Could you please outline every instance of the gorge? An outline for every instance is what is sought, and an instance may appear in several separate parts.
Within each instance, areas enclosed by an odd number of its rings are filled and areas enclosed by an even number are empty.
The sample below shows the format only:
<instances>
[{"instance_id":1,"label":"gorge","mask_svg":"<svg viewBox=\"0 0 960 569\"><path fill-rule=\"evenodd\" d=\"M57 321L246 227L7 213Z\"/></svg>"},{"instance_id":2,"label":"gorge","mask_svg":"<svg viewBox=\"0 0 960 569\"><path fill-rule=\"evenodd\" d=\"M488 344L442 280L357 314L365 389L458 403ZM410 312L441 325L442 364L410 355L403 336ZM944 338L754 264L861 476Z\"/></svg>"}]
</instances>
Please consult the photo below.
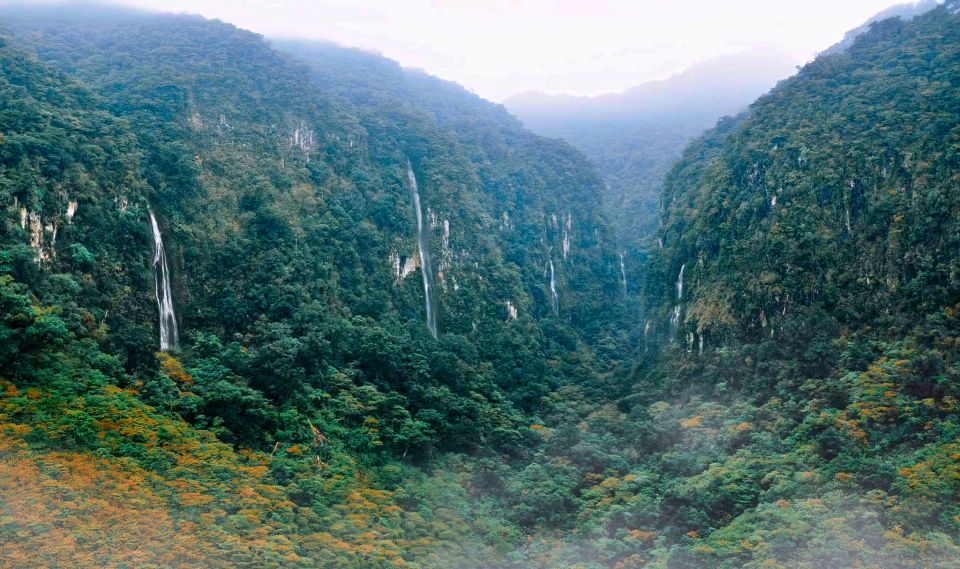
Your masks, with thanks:
<instances>
[{"instance_id":1,"label":"gorge","mask_svg":"<svg viewBox=\"0 0 960 569\"><path fill-rule=\"evenodd\" d=\"M376 54L318 41L269 39L218 20L90 4L0 5L0 567L288 567L350 569L665 569L790 567L954 567L960 565L960 67L960 1L893 10L778 82L731 95L733 116L682 117L660 108L677 126L657 149L642 135L621 143L658 153L656 163L614 171L620 146L599 144L581 124L588 149L535 134L506 109L460 87Z\"/></svg>"}]
</instances>

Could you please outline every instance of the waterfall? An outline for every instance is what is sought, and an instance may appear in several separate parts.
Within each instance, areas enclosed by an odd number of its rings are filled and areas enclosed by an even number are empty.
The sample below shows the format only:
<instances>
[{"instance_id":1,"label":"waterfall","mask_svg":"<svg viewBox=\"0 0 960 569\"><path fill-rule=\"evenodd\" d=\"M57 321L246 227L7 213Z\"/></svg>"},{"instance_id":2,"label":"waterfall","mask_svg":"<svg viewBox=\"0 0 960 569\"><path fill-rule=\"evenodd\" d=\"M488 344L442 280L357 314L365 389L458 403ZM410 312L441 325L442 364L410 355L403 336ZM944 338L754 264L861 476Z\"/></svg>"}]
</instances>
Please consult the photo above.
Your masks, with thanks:
<instances>
[{"instance_id":1,"label":"waterfall","mask_svg":"<svg viewBox=\"0 0 960 569\"><path fill-rule=\"evenodd\" d=\"M624 256L622 252L619 255L620 264L621 280L625 296L628 290L627 287L627 281L626 277L625 270Z\"/></svg>"},{"instance_id":2,"label":"waterfall","mask_svg":"<svg viewBox=\"0 0 960 569\"><path fill-rule=\"evenodd\" d=\"M682 301L683 295L683 281L685 266L685 264L681 266L681 267L676 285L677 293L677 299Z\"/></svg>"},{"instance_id":3,"label":"waterfall","mask_svg":"<svg viewBox=\"0 0 960 569\"><path fill-rule=\"evenodd\" d=\"M155 253L153 261L155 277L155 294L158 304L160 340L160 350L165 351L178 346L179 340L177 324L172 297L172 290L170 280L170 273L159 226L152 209L148 209L153 233Z\"/></svg>"},{"instance_id":4,"label":"waterfall","mask_svg":"<svg viewBox=\"0 0 960 569\"><path fill-rule=\"evenodd\" d=\"M559 314L559 305L558 294L556 289L555 274L554 265L551 257L549 260L550 284L550 289L552 297L553 309L555 314Z\"/></svg>"},{"instance_id":5,"label":"waterfall","mask_svg":"<svg viewBox=\"0 0 960 569\"><path fill-rule=\"evenodd\" d=\"M518 316L518 311L512 302L513 301L507 300L506 304L508 316L508 320L517 320Z\"/></svg>"},{"instance_id":6,"label":"waterfall","mask_svg":"<svg viewBox=\"0 0 960 569\"><path fill-rule=\"evenodd\" d=\"M671 317L670 324L670 339L671 343L673 342L680 323L682 309L680 305L676 305L674 309Z\"/></svg>"},{"instance_id":7,"label":"waterfall","mask_svg":"<svg viewBox=\"0 0 960 569\"><path fill-rule=\"evenodd\" d=\"M408 158L407 163L407 172L417 224L417 232L418 250L420 258L420 265L423 282L425 299L426 323L430 334L436 339L438 335L436 316L436 300L434 296L433 274L429 249L429 232L424 226L424 222L417 182L411 164Z\"/></svg>"}]
</instances>

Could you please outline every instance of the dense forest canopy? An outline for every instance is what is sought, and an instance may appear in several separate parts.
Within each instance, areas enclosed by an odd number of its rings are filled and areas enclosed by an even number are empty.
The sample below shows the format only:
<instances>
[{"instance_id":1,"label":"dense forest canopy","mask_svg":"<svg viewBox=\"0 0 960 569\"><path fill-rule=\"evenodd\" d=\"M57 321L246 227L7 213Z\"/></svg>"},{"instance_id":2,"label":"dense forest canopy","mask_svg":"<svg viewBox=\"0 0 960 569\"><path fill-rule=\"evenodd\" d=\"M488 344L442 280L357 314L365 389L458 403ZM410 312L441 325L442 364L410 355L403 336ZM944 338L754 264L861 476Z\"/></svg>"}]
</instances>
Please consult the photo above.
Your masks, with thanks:
<instances>
[{"instance_id":1,"label":"dense forest canopy","mask_svg":"<svg viewBox=\"0 0 960 569\"><path fill-rule=\"evenodd\" d=\"M912 19L881 20L691 143L664 179L657 245L623 262L627 241L610 224L602 175L575 148L531 133L505 110L446 82L372 54L322 43L268 40L219 21L100 7L4 7L0 13L0 424L0 564L15 566L413 568L956 567L960 562L960 200L960 4L953 0ZM167 291L180 340L162 351L158 329Z\"/></svg>"}]
</instances>

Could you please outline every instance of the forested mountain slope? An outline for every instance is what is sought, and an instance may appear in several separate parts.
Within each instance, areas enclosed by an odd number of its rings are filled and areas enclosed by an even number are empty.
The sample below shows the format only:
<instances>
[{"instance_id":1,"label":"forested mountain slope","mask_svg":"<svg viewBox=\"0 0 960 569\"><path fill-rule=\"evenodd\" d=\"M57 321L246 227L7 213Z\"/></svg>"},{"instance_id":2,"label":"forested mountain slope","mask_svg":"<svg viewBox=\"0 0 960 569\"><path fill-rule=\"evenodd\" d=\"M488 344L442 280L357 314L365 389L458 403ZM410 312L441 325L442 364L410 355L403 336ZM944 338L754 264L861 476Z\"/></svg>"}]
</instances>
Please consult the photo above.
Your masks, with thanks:
<instances>
[{"instance_id":1,"label":"forested mountain slope","mask_svg":"<svg viewBox=\"0 0 960 569\"><path fill-rule=\"evenodd\" d=\"M597 250L609 255L617 246L607 228L595 171L565 144L533 135L502 107L483 100L460 87L415 70L404 70L396 63L376 55L317 42L274 41L277 48L292 54L311 68L313 81L326 93L335 94L357 114L366 128L378 128L388 139L412 132L445 133L444 143L457 149L470 164L477 178L472 189L485 213L495 220L507 260L534 274L545 270L541 257L526 244L539 240L563 262L555 264L578 290L590 290L589 294L559 300L573 322L597 335L619 327L607 319L612 313L604 310L602 304L622 297L622 281L617 260L596 255ZM578 204L578 208L564 212L559 204ZM602 247L590 249L591 240L596 240ZM549 298L542 297L542 306L550 306ZM552 212L543 220L544 208Z\"/></svg>"},{"instance_id":2,"label":"forested mountain slope","mask_svg":"<svg viewBox=\"0 0 960 569\"><path fill-rule=\"evenodd\" d=\"M595 207L600 180L573 151L522 132L506 115L497 118L512 128L511 165L497 163L489 140L481 151L469 145L486 135L462 126L460 135L423 118L411 109L369 101L361 107L347 104L337 91L355 90L348 75L339 88L315 89L305 68L271 49L256 36L224 25L192 18L94 12L73 16L41 11L11 16L9 28L44 58L70 72L103 95L112 111L132 122L150 159L146 171L173 261L174 289L184 333L245 349L251 387L275 400L310 409L304 390L318 385L331 367L403 398L450 411L462 405L439 401L451 390L467 398L456 428L491 428L489 420L479 421L472 393L488 399L506 396L530 411L540 396L563 381L564 370L541 367L549 351L564 352L555 342L580 342L579 333L605 333L604 299L618 299L617 261ZM440 340L435 342L426 334L422 278L413 272L421 259L407 167L408 159L419 187ZM487 434L471 429L437 438L457 449L484 440ZM431 369L414 372L415 354L450 353L452 368L436 367L441 360L427 355ZM438 430L430 421L398 417L397 433L408 420L432 433ZM237 429L252 427L249 417L233 417ZM454 356L469 344L471 355ZM440 92L438 100L459 95Z\"/></svg>"},{"instance_id":3,"label":"forested mountain slope","mask_svg":"<svg viewBox=\"0 0 960 569\"><path fill-rule=\"evenodd\" d=\"M128 124L109 115L103 102L78 85L13 48L4 37L0 41L0 152L4 218L0 231L0 305L2 315L0 429L0 544L4 566L116 566L120 563L191 564L215 563L223 565L245 558L280 559L245 530L233 534L204 516L226 516L214 494L225 500L228 509L270 500L280 513L292 511L280 488L262 484L261 475L208 433L198 433L174 417L145 406L139 396L146 387L123 369L144 362L124 357L126 345L155 345L156 336L148 322L155 317L149 249L152 240L144 214L149 185L141 176L142 156ZM246 499L240 500L226 480L249 484ZM277 532L280 528L257 514L256 518ZM233 540L230 553L217 545Z\"/></svg>"},{"instance_id":4,"label":"forested mountain slope","mask_svg":"<svg viewBox=\"0 0 960 569\"><path fill-rule=\"evenodd\" d=\"M870 18L860 26L847 32L842 40L821 53L828 55L839 53L849 48L857 37L869 30L873 24L891 18L899 18L908 20L934 9L940 4L941 0L915 0L917 1L895 5L883 10Z\"/></svg>"},{"instance_id":5,"label":"forested mountain slope","mask_svg":"<svg viewBox=\"0 0 960 569\"><path fill-rule=\"evenodd\" d=\"M811 311L823 311L840 326L862 327L874 323L893 335L904 333L927 315L949 305L958 295L956 244L956 176L953 155L958 130L955 106L957 59L952 43L960 37L947 7L911 22L884 20L846 53L821 58L805 68L804 73L756 103L738 126L711 135L715 143L701 152L710 140L694 148L670 176L664 194L663 245L657 291L664 304L674 305L676 275L685 264L687 321L722 344L730 337L749 340L776 335L796 319L806 319Z\"/></svg>"}]
</instances>

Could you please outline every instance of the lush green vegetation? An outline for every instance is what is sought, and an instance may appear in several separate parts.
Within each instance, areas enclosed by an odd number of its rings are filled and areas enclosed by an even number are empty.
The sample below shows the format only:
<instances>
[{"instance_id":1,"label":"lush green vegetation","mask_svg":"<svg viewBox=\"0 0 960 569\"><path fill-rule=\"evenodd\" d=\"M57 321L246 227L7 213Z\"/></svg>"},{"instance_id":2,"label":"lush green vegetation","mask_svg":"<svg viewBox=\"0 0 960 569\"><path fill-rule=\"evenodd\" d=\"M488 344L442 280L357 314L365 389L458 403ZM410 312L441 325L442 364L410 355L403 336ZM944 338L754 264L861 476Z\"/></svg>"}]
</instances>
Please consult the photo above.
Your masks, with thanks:
<instances>
[{"instance_id":1,"label":"lush green vegetation","mask_svg":"<svg viewBox=\"0 0 960 569\"><path fill-rule=\"evenodd\" d=\"M401 104L382 103L374 98L391 96L379 85L363 76L371 101L361 108L332 89L316 89L307 69L270 48L255 35L201 19L93 12L73 17L43 10L11 18L11 25L38 54L92 86L115 114L130 122L147 156L143 172L174 259L176 297L185 333L195 335L185 355L206 360L219 371L200 382L201 400L185 413L209 428L217 419L233 440L248 443L280 427L283 412L317 413L347 384L374 390L369 395L396 414L382 428L385 448L428 455L435 447L466 450L489 444L508 448L523 442L520 430L544 394L571 379L590 381L599 366L570 359L570 346L605 339L613 326L603 299L617 291L615 254L605 242L603 223L581 204L597 199L598 179L575 152L529 135L504 114L472 130L470 137L490 139L480 151L475 142ZM415 256L415 226L405 168L408 157L417 173L431 228L438 283L442 337L437 344L424 332L421 279L397 277L395 261ZM557 268L560 315L553 318L546 267L552 257ZM435 98L451 107L467 96L457 89L436 90ZM572 244L568 262L559 254L567 216ZM477 116L487 111L479 98L466 104ZM346 74L339 90L361 92ZM513 163L486 156L510 151ZM507 301L518 309L517 320L508 319ZM224 393L222 383L239 383L244 387ZM170 395L157 386L158 404ZM301 437L310 435L305 423L297 428ZM268 449L274 439L255 441Z\"/></svg>"},{"instance_id":2,"label":"lush green vegetation","mask_svg":"<svg viewBox=\"0 0 960 569\"><path fill-rule=\"evenodd\" d=\"M6 9L0 16L0 256L0 557L13 566L435 567L440 568L951 567L960 562L960 241L960 106L960 21L953 2L911 22L884 21L842 53L822 57L735 119L725 120L690 147L665 181L662 246L650 256L642 303L650 324L634 320L620 285L617 249L600 214L601 179L575 150L531 135L506 113L460 89L371 55L325 45L277 44L215 21L109 10ZM182 329L180 349L158 354L148 203L160 217ZM440 334L434 341L423 323L424 295L416 264L416 225L406 171L408 158L419 182L437 275ZM555 310L549 285L551 260L560 302Z\"/></svg>"}]
</instances>

